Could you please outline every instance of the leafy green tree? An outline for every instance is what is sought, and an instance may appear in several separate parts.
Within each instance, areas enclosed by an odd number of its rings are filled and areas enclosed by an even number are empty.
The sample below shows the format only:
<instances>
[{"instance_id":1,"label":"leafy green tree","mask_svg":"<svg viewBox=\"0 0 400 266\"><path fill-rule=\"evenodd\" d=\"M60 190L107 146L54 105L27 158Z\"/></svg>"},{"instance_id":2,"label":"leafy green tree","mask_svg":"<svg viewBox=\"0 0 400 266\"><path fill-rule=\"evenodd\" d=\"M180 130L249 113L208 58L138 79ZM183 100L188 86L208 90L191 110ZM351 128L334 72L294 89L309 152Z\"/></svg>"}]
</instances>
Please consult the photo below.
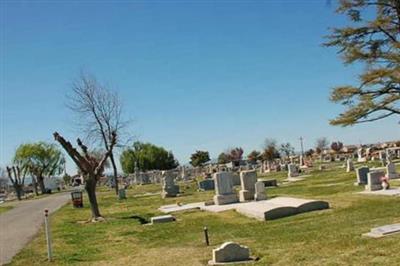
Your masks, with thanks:
<instances>
[{"instance_id":1,"label":"leafy green tree","mask_svg":"<svg viewBox=\"0 0 400 266\"><path fill-rule=\"evenodd\" d=\"M176 168L179 164L175 158L172 152L169 152L163 148L150 143L134 142L133 147L123 151L120 157L121 167L125 173L134 173L135 163L139 170L143 171L152 170L167 170Z\"/></svg>"},{"instance_id":2,"label":"leafy green tree","mask_svg":"<svg viewBox=\"0 0 400 266\"><path fill-rule=\"evenodd\" d=\"M55 144L51 144L44 142L33 143L23 144L18 147L15 154L14 159L14 163L21 165L22 168L26 168L27 173L31 175L32 177L35 192L37 195L36 181L39 186L41 193L45 193L44 177L49 177L60 174L63 172L65 164L65 159L61 151Z\"/></svg>"},{"instance_id":3,"label":"leafy green tree","mask_svg":"<svg viewBox=\"0 0 400 266\"><path fill-rule=\"evenodd\" d=\"M351 20L351 25L340 28L334 28L327 38L326 46L333 46L339 49L345 64L362 63L366 66L359 76L359 84L355 86L349 85L334 88L330 97L331 101L344 105L346 109L336 118L329 122L333 125L339 125L346 126L366 122L374 121L395 115L400 115L400 31L400 0L341 0L337 12L346 15Z\"/></svg>"},{"instance_id":4,"label":"leafy green tree","mask_svg":"<svg viewBox=\"0 0 400 266\"><path fill-rule=\"evenodd\" d=\"M247 158L249 161L249 162L254 164L255 163L260 159L260 154L261 156L260 152L259 152L255 150L254 150L248 154Z\"/></svg>"},{"instance_id":5,"label":"leafy green tree","mask_svg":"<svg viewBox=\"0 0 400 266\"><path fill-rule=\"evenodd\" d=\"M218 160L218 164L225 164L230 162L230 159L228 155L224 152L220 153L217 160Z\"/></svg>"},{"instance_id":6,"label":"leafy green tree","mask_svg":"<svg viewBox=\"0 0 400 266\"><path fill-rule=\"evenodd\" d=\"M210 161L209 152L207 151L197 151L191 155L191 159L190 164L195 167L200 166L201 166L205 163L209 161Z\"/></svg>"}]
</instances>

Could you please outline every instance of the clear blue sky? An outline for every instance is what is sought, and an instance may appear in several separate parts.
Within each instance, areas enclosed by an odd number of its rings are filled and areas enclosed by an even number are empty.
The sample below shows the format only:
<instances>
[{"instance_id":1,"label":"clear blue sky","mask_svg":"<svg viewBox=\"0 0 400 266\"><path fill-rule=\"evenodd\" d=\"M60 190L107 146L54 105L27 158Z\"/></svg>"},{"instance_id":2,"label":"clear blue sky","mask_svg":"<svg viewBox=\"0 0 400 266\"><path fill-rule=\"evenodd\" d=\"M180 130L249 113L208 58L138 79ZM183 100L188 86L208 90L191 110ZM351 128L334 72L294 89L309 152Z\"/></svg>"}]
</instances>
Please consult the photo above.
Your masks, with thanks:
<instances>
[{"instance_id":1,"label":"clear blue sky","mask_svg":"<svg viewBox=\"0 0 400 266\"><path fill-rule=\"evenodd\" d=\"M125 115L133 120L129 131L140 140L148 141L172 150L181 163L188 162L190 154L198 149L209 151L213 158L230 146L242 146L246 154L253 149L260 149L265 137L275 138L280 142L289 141L298 149L300 136L304 136L306 149L312 147L316 138L323 136L349 144L376 142L399 138L400 128L395 119L347 128L333 127L327 123L342 109L327 100L332 86L355 83L359 67L344 66L333 48L322 48L323 36L328 34L328 27L343 25L347 21L334 13L334 7L321 0L309 1L189 1L135 1L115 3L99 1L73 1L32 3L6 0L1 2L1 167L9 163L17 146L22 143L42 140L52 141L52 133L56 130L72 140L81 135L74 129L73 116L65 106L66 97L71 81L78 76L81 69L91 72L99 79L112 85L118 90L124 104ZM68 169L72 171L76 167L69 161Z\"/></svg>"}]
</instances>

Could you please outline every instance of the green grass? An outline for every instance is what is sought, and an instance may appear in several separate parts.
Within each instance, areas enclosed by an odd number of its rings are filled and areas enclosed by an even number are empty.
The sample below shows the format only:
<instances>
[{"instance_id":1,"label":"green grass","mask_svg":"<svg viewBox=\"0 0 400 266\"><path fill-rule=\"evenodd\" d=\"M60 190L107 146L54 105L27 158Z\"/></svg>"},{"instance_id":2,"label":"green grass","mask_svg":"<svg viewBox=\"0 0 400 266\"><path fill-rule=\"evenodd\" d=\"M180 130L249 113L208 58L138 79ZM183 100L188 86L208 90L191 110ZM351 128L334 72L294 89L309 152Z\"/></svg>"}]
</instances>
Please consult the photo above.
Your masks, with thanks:
<instances>
[{"instance_id":1,"label":"green grass","mask_svg":"<svg viewBox=\"0 0 400 266\"><path fill-rule=\"evenodd\" d=\"M268 197L285 195L299 197L325 200L330 203L332 209L307 213L271 221L263 222L248 218L232 211L217 214L199 211L189 211L175 214L177 221L173 223L154 225L142 225L139 218L149 220L150 217L162 214L156 209L163 205L179 202L186 203L212 199L213 192L197 192L194 184L186 188L180 187L184 192L183 196L177 198L163 199L158 195L144 195L144 193L160 192L160 185L138 186L127 191L128 200L118 201L112 190L101 188L99 195L100 208L107 221L102 223L87 223L90 213L87 200L83 209L74 209L69 205L64 207L51 217L54 251L54 260L51 265L67 265L71 264L90 265L205 265L211 257L212 249L226 241L235 241L250 247L252 255L261 258L253 265L396 265L400 260L399 244L400 234L378 239L371 239L360 236L373 227L400 222L400 197L392 197L360 195L355 193L364 189L353 185L356 173L345 173L344 169L337 168L337 164L324 171L313 171L306 180L288 184L282 184L276 188L267 188ZM47 265L44 234L42 230L37 237L15 257L11 265ZM205 247L202 232L204 225L209 228L211 246ZM277 173L266 176L281 181L286 178L286 173ZM395 186L400 186L400 182L391 182Z\"/></svg>"},{"instance_id":2,"label":"green grass","mask_svg":"<svg viewBox=\"0 0 400 266\"><path fill-rule=\"evenodd\" d=\"M13 208L13 206L0 206L0 214L5 212Z\"/></svg>"}]
</instances>

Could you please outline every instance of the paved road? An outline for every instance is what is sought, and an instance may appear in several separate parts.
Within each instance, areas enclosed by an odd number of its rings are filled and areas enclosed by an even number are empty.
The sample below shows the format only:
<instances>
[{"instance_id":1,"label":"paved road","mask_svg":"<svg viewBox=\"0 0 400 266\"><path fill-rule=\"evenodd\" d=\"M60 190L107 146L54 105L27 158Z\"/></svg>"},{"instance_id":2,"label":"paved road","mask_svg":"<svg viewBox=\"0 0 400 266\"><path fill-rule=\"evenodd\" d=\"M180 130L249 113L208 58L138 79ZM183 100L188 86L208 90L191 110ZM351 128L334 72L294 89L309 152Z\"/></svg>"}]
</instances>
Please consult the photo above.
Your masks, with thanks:
<instances>
[{"instance_id":1,"label":"paved road","mask_svg":"<svg viewBox=\"0 0 400 266\"><path fill-rule=\"evenodd\" d=\"M70 200L70 193L59 193L43 198L34 200L22 201L17 203L14 208L4 213L0 214L0 265L2 265L10 262L13 257L35 236L43 224L44 220L43 211L47 208L51 214L52 213Z\"/></svg>"}]
</instances>

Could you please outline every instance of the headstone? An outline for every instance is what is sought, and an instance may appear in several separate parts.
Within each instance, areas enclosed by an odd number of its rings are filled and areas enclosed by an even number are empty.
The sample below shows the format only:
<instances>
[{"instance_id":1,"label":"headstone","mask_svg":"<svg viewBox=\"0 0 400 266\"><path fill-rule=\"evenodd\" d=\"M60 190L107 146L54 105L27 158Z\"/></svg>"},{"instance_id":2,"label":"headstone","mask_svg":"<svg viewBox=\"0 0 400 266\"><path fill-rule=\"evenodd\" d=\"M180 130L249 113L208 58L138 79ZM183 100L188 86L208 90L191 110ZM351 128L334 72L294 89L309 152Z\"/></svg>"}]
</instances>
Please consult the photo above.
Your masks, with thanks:
<instances>
[{"instance_id":1,"label":"headstone","mask_svg":"<svg viewBox=\"0 0 400 266\"><path fill-rule=\"evenodd\" d=\"M232 178L232 182L233 186L236 186L241 184L241 182L239 174L232 172L228 172L228 175L229 173L231 180Z\"/></svg>"},{"instance_id":2,"label":"headstone","mask_svg":"<svg viewBox=\"0 0 400 266\"><path fill-rule=\"evenodd\" d=\"M118 191L118 196L120 200L125 199L126 199L126 192L124 188L120 188Z\"/></svg>"},{"instance_id":3,"label":"headstone","mask_svg":"<svg viewBox=\"0 0 400 266\"><path fill-rule=\"evenodd\" d=\"M214 174L214 178L215 190L216 194L213 198L215 205L222 205L237 202L238 200L237 195L234 193L233 188L233 181L229 172L219 172Z\"/></svg>"},{"instance_id":4,"label":"headstone","mask_svg":"<svg viewBox=\"0 0 400 266\"><path fill-rule=\"evenodd\" d=\"M399 178L399 174L396 171L396 167L394 163L393 162L389 162L391 163L388 163L386 167L387 177L390 179L394 179Z\"/></svg>"},{"instance_id":5,"label":"headstone","mask_svg":"<svg viewBox=\"0 0 400 266\"><path fill-rule=\"evenodd\" d=\"M305 162L304 164L304 158L301 154L299 159L300 163L300 166L304 166Z\"/></svg>"},{"instance_id":6,"label":"headstone","mask_svg":"<svg viewBox=\"0 0 400 266\"><path fill-rule=\"evenodd\" d=\"M369 172L369 168L367 167L361 167L356 169L357 180L357 184L360 185L369 183L368 182L368 178L367 176Z\"/></svg>"},{"instance_id":7,"label":"headstone","mask_svg":"<svg viewBox=\"0 0 400 266\"><path fill-rule=\"evenodd\" d=\"M255 189L255 184L257 181L257 175L255 171L249 170L251 171L243 171L240 173L241 189L239 192L239 196L240 202L243 202L254 199Z\"/></svg>"},{"instance_id":8,"label":"headstone","mask_svg":"<svg viewBox=\"0 0 400 266\"><path fill-rule=\"evenodd\" d=\"M263 182L265 187L277 187L278 185L277 180L275 179L271 179L263 180L265 179L260 179L261 182Z\"/></svg>"},{"instance_id":9,"label":"headstone","mask_svg":"<svg viewBox=\"0 0 400 266\"><path fill-rule=\"evenodd\" d=\"M208 190L214 190L215 186L214 184L214 180L212 179L205 179L207 180L203 180L198 183L199 187L199 189L207 191Z\"/></svg>"},{"instance_id":10,"label":"headstone","mask_svg":"<svg viewBox=\"0 0 400 266\"><path fill-rule=\"evenodd\" d=\"M179 195L179 186L174 184L174 176L170 173L168 171L164 171L162 174L163 178L162 179L162 196L163 198L168 197L173 197L177 196L178 193Z\"/></svg>"},{"instance_id":11,"label":"headstone","mask_svg":"<svg viewBox=\"0 0 400 266\"><path fill-rule=\"evenodd\" d=\"M267 197L265 189L265 185L263 181L259 181L255 183L255 193L254 198L256 201L265 200L267 199Z\"/></svg>"},{"instance_id":12,"label":"headstone","mask_svg":"<svg viewBox=\"0 0 400 266\"><path fill-rule=\"evenodd\" d=\"M383 188L381 178L385 176L385 173L382 171L372 171L374 172L369 172L367 176L368 176L368 183L365 187L366 190L369 191L373 191L380 190Z\"/></svg>"},{"instance_id":13,"label":"headstone","mask_svg":"<svg viewBox=\"0 0 400 266\"><path fill-rule=\"evenodd\" d=\"M366 158L363 158L362 154L363 150L364 149L360 148L357 150L357 157L358 157L357 161L360 162L365 162L366 160Z\"/></svg>"},{"instance_id":14,"label":"headstone","mask_svg":"<svg viewBox=\"0 0 400 266\"><path fill-rule=\"evenodd\" d=\"M181 169L181 179L184 181L188 181L189 179L187 175L185 169L186 171L185 166L182 166Z\"/></svg>"},{"instance_id":15,"label":"headstone","mask_svg":"<svg viewBox=\"0 0 400 266\"><path fill-rule=\"evenodd\" d=\"M299 175L297 166L294 164L289 164L288 167L288 175L289 179L291 177L297 177Z\"/></svg>"},{"instance_id":16,"label":"headstone","mask_svg":"<svg viewBox=\"0 0 400 266\"><path fill-rule=\"evenodd\" d=\"M351 159L347 159L346 164L346 172L350 172L354 171L354 167L353 163Z\"/></svg>"},{"instance_id":17,"label":"headstone","mask_svg":"<svg viewBox=\"0 0 400 266\"><path fill-rule=\"evenodd\" d=\"M248 247L239 245L239 244L232 242L226 242L216 249L213 249L213 257L212 261L209 261L209 265L217 265L220 263L224 263L243 262L250 261L250 251Z\"/></svg>"},{"instance_id":18,"label":"headstone","mask_svg":"<svg viewBox=\"0 0 400 266\"><path fill-rule=\"evenodd\" d=\"M400 223L396 224L392 224L379 227L375 228L372 228L369 233L364 234L362 235L372 237L374 238L378 238L386 236L400 233Z\"/></svg>"},{"instance_id":19,"label":"headstone","mask_svg":"<svg viewBox=\"0 0 400 266\"><path fill-rule=\"evenodd\" d=\"M175 218L171 215L162 215L164 216L160 216L152 217L151 220L151 224L164 223L171 222L175 221Z\"/></svg>"}]
</instances>

